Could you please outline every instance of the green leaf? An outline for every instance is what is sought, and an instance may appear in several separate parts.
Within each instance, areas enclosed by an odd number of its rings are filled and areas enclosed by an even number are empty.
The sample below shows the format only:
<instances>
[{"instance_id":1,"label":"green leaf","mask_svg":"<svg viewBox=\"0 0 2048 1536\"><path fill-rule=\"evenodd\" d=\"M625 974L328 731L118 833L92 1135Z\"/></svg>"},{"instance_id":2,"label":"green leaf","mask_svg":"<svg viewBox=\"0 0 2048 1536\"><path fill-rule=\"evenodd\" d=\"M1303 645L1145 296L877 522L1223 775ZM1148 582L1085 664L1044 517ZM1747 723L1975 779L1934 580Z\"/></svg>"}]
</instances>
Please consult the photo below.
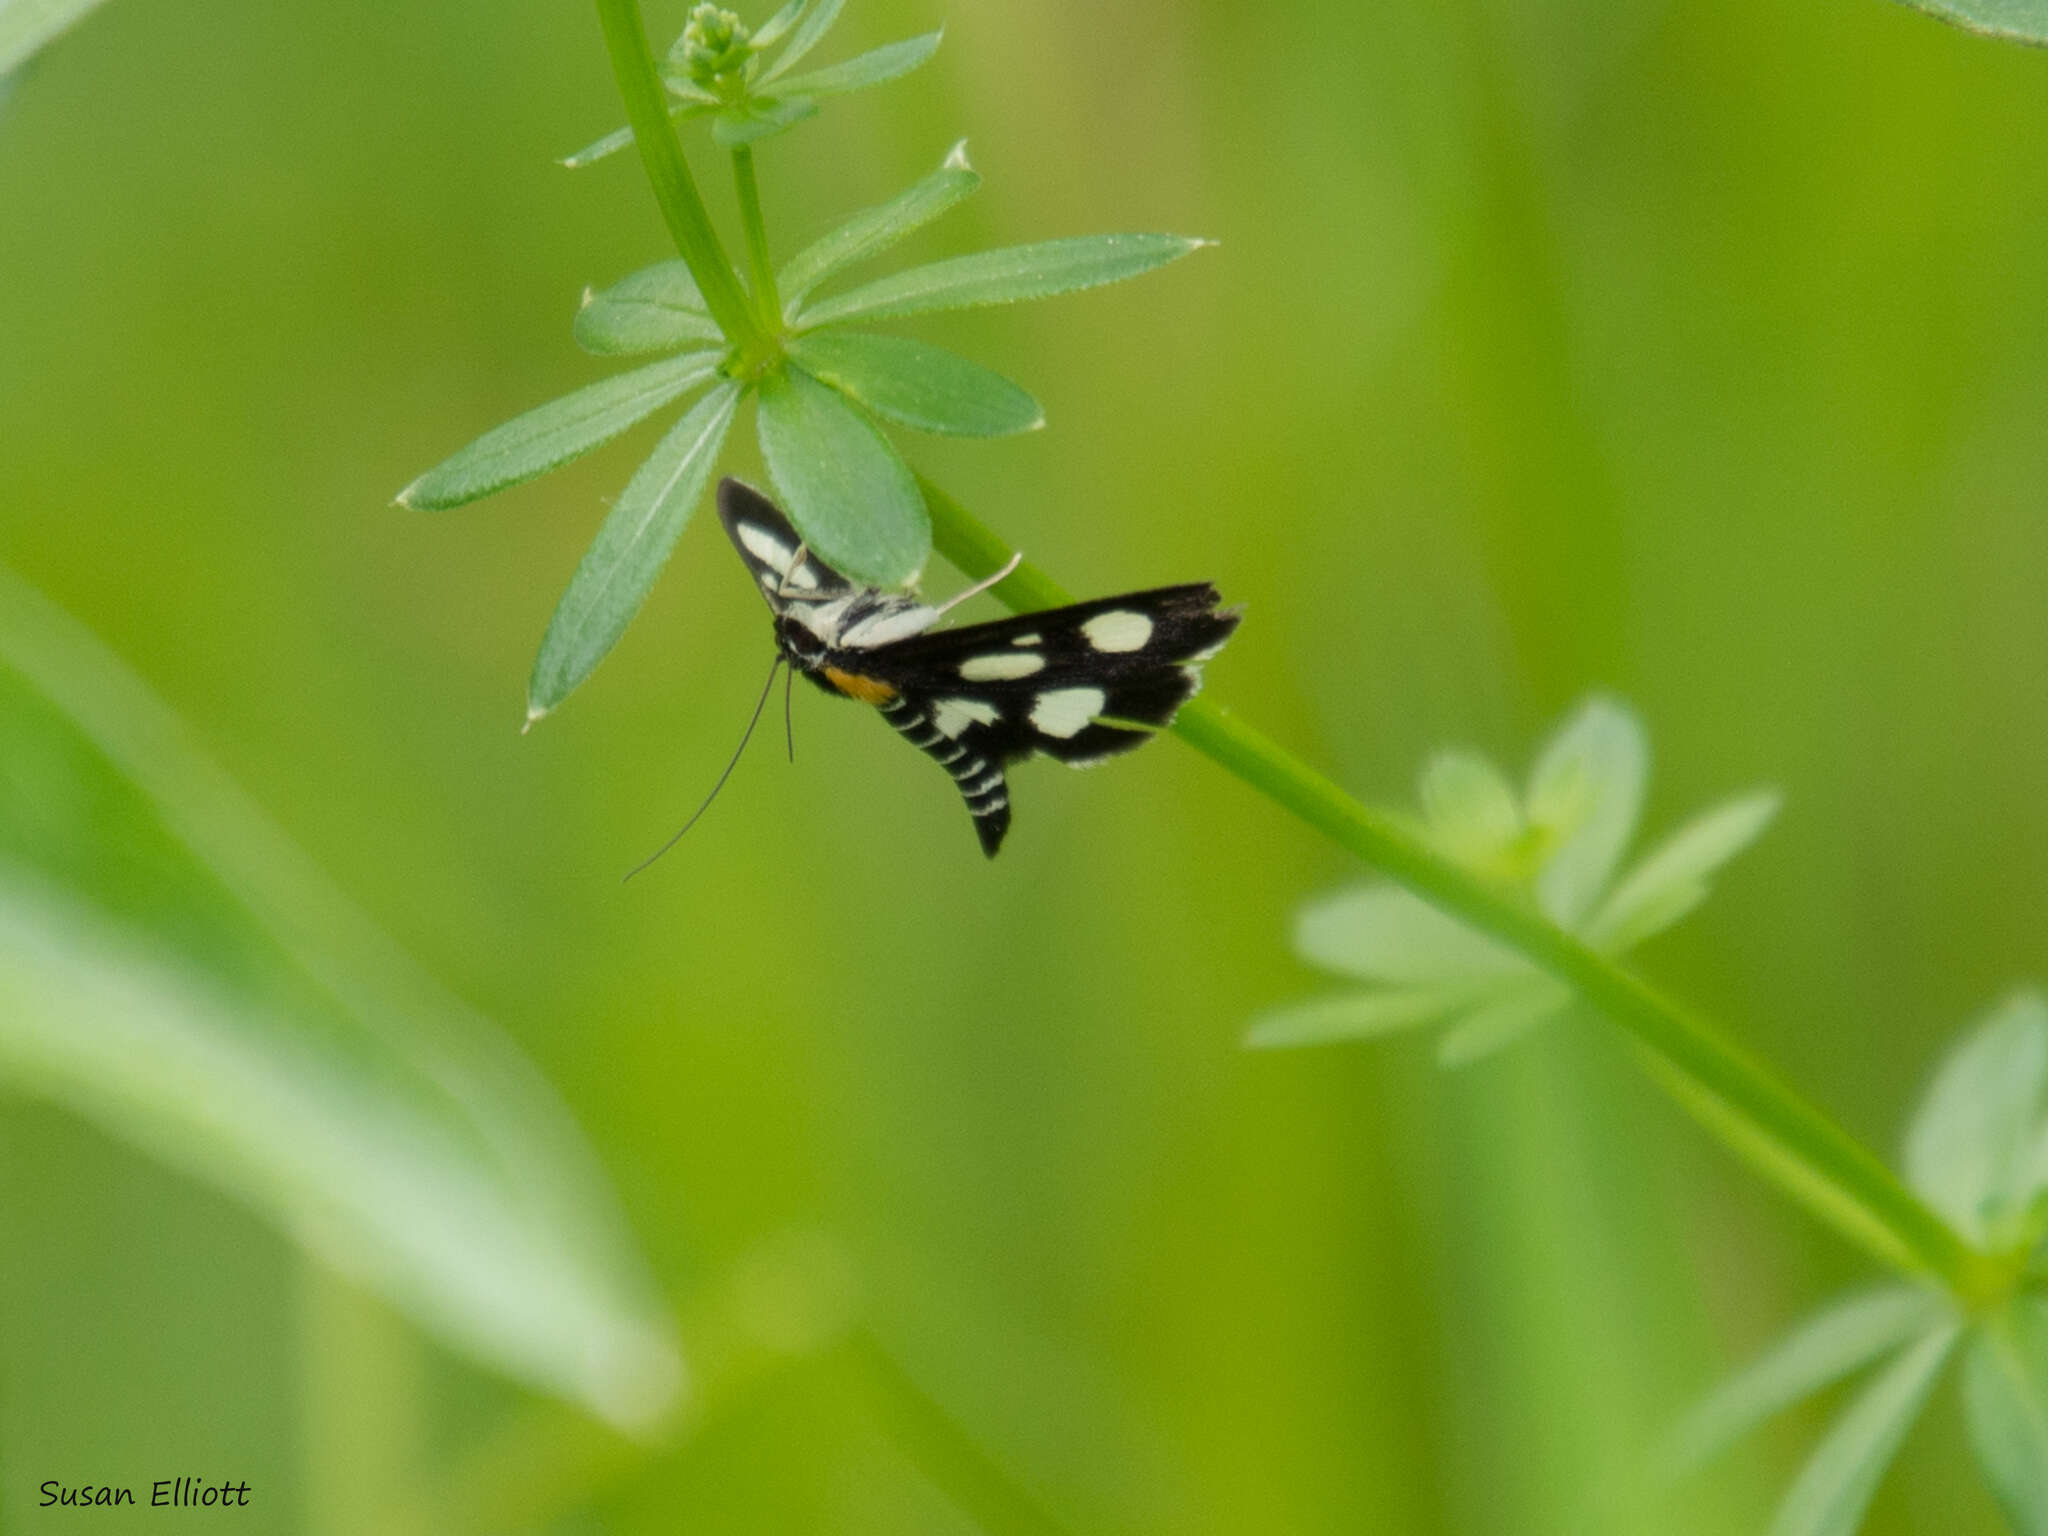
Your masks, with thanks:
<instances>
[{"instance_id":1,"label":"green leaf","mask_svg":"<svg viewBox=\"0 0 2048 1536\"><path fill-rule=\"evenodd\" d=\"M1648 772L1648 743L1637 717L1620 702L1597 696L1586 701L1553 737L1534 766L1527 798L1528 822L1548 837L1552 850L1537 878L1538 900L1545 913L1561 926L1575 929L1605 888L1636 828Z\"/></svg>"},{"instance_id":2,"label":"green leaf","mask_svg":"<svg viewBox=\"0 0 2048 1536\"><path fill-rule=\"evenodd\" d=\"M931 58L942 42L942 30L880 47L828 68L782 78L779 89L782 94L821 97L847 93L901 77Z\"/></svg>"},{"instance_id":3,"label":"green leaf","mask_svg":"<svg viewBox=\"0 0 2048 1536\"><path fill-rule=\"evenodd\" d=\"M1404 889L1386 885L1352 887L1305 903L1297 914L1294 937L1295 951L1310 963L1346 976L1398 984L1460 982L1504 976L1530 970L1523 957L1474 931Z\"/></svg>"},{"instance_id":4,"label":"green leaf","mask_svg":"<svg viewBox=\"0 0 2048 1536\"><path fill-rule=\"evenodd\" d=\"M549 624L529 682L528 723L549 713L582 683L614 645L643 602L703 495L742 392L740 384L726 381L701 399L670 431L628 483L578 567Z\"/></svg>"},{"instance_id":5,"label":"green leaf","mask_svg":"<svg viewBox=\"0 0 2048 1536\"><path fill-rule=\"evenodd\" d=\"M1971 1442L1984 1477L2019 1536L2048 1536L2048 1306L2037 1296L2020 1296L1981 1323L1965 1355L1962 1378L1963 1398Z\"/></svg>"},{"instance_id":6,"label":"green leaf","mask_svg":"<svg viewBox=\"0 0 2048 1536\"><path fill-rule=\"evenodd\" d=\"M1866 1365L1928 1329L1945 1316L1943 1302L1930 1291L1902 1284L1856 1293L1830 1303L1702 1399L1673 1430L1656 1458L1659 1477L1674 1480L1705 1464L1760 1423Z\"/></svg>"},{"instance_id":7,"label":"green leaf","mask_svg":"<svg viewBox=\"0 0 2048 1536\"><path fill-rule=\"evenodd\" d=\"M557 163L566 168L575 169L582 168L631 146L636 140L631 126L624 126L604 135L569 155L561 158ZM693 100L673 104L668 108L671 120L679 120L703 114L710 104Z\"/></svg>"},{"instance_id":8,"label":"green leaf","mask_svg":"<svg viewBox=\"0 0 2048 1536\"><path fill-rule=\"evenodd\" d=\"M602 291L587 292L574 323L574 338L585 350L598 355L622 355L674 350L692 342L724 340L684 262L670 259L629 275Z\"/></svg>"},{"instance_id":9,"label":"green leaf","mask_svg":"<svg viewBox=\"0 0 2048 1536\"><path fill-rule=\"evenodd\" d=\"M2048 1086L2048 1006L2034 993L2022 993L2009 1000L1950 1053L1928 1090L1908 1130L1904 1160L1907 1179L1914 1189L1970 1236L1981 1241L2000 1234L2001 1223L2022 1211L2032 1193L2033 1149L2041 1129Z\"/></svg>"},{"instance_id":10,"label":"green leaf","mask_svg":"<svg viewBox=\"0 0 2048 1536\"><path fill-rule=\"evenodd\" d=\"M807 55L835 24L843 7L844 0L818 0L816 8L807 10L790 43L762 75L760 83L764 85L776 79Z\"/></svg>"},{"instance_id":11,"label":"green leaf","mask_svg":"<svg viewBox=\"0 0 2048 1536\"><path fill-rule=\"evenodd\" d=\"M716 95L699 87L687 78L671 75L665 76L662 83L668 92L689 107L715 108L723 105L722 99Z\"/></svg>"},{"instance_id":12,"label":"green leaf","mask_svg":"<svg viewBox=\"0 0 2048 1536\"><path fill-rule=\"evenodd\" d=\"M674 1393L672 1353L652 1317L619 1314L615 1297L522 1206L475 1146L291 1031L115 925L0 866L0 1080L76 1112L148 1154L228 1193L472 1357L624 1423L642 1422ZM616 1401L599 1372L644 1371L660 1362L657 1372Z\"/></svg>"},{"instance_id":13,"label":"green leaf","mask_svg":"<svg viewBox=\"0 0 2048 1536\"><path fill-rule=\"evenodd\" d=\"M806 97L789 96L778 98L754 97L739 106L722 109L712 118L712 135L715 142L728 149L755 142L782 132L815 114L819 110L816 102Z\"/></svg>"},{"instance_id":14,"label":"green leaf","mask_svg":"<svg viewBox=\"0 0 2048 1536\"><path fill-rule=\"evenodd\" d=\"M601 381L529 412L485 434L402 490L395 500L412 509L437 510L455 507L537 477L602 445L680 395L714 377L720 364L719 352L699 352L670 359Z\"/></svg>"},{"instance_id":15,"label":"green leaf","mask_svg":"<svg viewBox=\"0 0 2048 1536\"><path fill-rule=\"evenodd\" d=\"M1907 5L1967 30L1988 36L2038 45L2048 45L2048 0L1901 0Z\"/></svg>"},{"instance_id":16,"label":"green leaf","mask_svg":"<svg viewBox=\"0 0 2048 1536\"><path fill-rule=\"evenodd\" d=\"M1421 779L1420 798L1431 841L1448 856L1468 864L1481 864L1496 857L1523 834L1522 815L1513 790L1496 766L1479 754L1451 750L1432 757Z\"/></svg>"},{"instance_id":17,"label":"green leaf","mask_svg":"<svg viewBox=\"0 0 2048 1536\"><path fill-rule=\"evenodd\" d=\"M908 583L920 572L930 552L931 525L913 474L872 421L833 390L792 365L763 379L760 387L758 421L761 448L789 519L813 550L829 564L857 580L885 587Z\"/></svg>"},{"instance_id":18,"label":"green leaf","mask_svg":"<svg viewBox=\"0 0 2048 1536\"><path fill-rule=\"evenodd\" d=\"M786 318L794 318L800 301L820 284L848 266L879 254L956 205L980 186L981 178L967 163L964 140L954 146L939 169L884 204L862 211L799 253L778 274L778 286L784 298Z\"/></svg>"},{"instance_id":19,"label":"green leaf","mask_svg":"<svg viewBox=\"0 0 2048 1536\"><path fill-rule=\"evenodd\" d=\"M751 43L756 50L766 50L772 48L808 10L812 0L790 0L752 33Z\"/></svg>"},{"instance_id":20,"label":"green leaf","mask_svg":"<svg viewBox=\"0 0 2048 1536\"><path fill-rule=\"evenodd\" d=\"M634 130L629 126L624 126L601 136L578 150L560 158L557 163L566 168L575 169L587 166L622 150L635 142Z\"/></svg>"},{"instance_id":21,"label":"green leaf","mask_svg":"<svg viewBox=\"0 0 2048 1536\"><path fill-rule=\"evenodd\" d=\"M1565 1010L1574 998L1572 992L1546 979L1539 979L1481 1007L1446 1032L1437 1047L1438 1064L1449 1070L1467 1066L1510 1046Z\"/></svg>"},{"instance_id":22,"label":"green leaf","mask_svg":"<svg viewBox=\"0 0 2048 1536\"><path fill-rule=\"evenodd\" d=\"M0 78L10 74L41 49L99 5L103 0L0 0Z\"/></svg>"},{"instance_id":23,"label":"green leaf","mask_svg":"<svg viewBox=\"0 0 2048 1536\"><path fill-rule=\"evenodd\" d=\"M880 416L923 431L968 437L992 437L1036 430L1044 425L1043 409L1025 390L999 375L944 349L906 338L833 330L797 337L789 353L814 377L845 393Z\"/></svg>"},{"instance_id":24,"label":"green leaf","mask_svg":"<svg viewBox=\"0 0 2048 1536\"><path fill-rule=\"evenodd\" d=\"M1907 1348L1868 1386L1834 1424L1787 1493L1770 1527L1770 1536L1853 1536L1887 1467L1923 1405L1957 1338L1958 1325L1945 1322Z\"/></svg>"},{"instance_id":25,"label":"green leaf","mask_svg":"<svg viewBox=\"0 0 2048 1536\"><path fill-rule=\"evenodd\" d=\"M1587 938L1597 947L1619 952L1630 948L1677 922L1707 897L1713 873L1762 834L1779 809L1781 798L1776 792L1761 792L1727 803L1695 818L1639 863L1622 881L1587 925Z\"/></svg>"},{"instance_id":26,"label":"green leaf","mask_svg":"<svg viewBox=\"0 0 2048 1536\"><path fill-rule=\"evenodd\" d=\"M1258 1015L1248 1029L1243 1044L1254 1049L1295 1047L1369 1038L1433 1022L1469 1000L1469 989L1434 987L1380 990L1325 997L1267 1010Z\"/></svg>"},{"instance_id":27,"label":"green leaf","mask_svg":"<svg viewBox=\"0 0 2048 1536\"><path fill-rule=\"evenodd\" d=\"M384 934L198 749L187 727L84 630L0 567L0 1085L73 1111L122 1141L242 1202L286 1238L377 1291L420 1326L484 1365L625 1427L646 1428L673 1403L682 1380L670 1322L629 1240L613 1193L561 1101L509 1039L446 992ZM63 784L67 794L24 806L20 788Z\"/></svg>"},{"instance_id":28,"label":"green leaf","mask_svg":"<svg viewBox=\"0 0 2048 1536\"><path fill-rule=\"evenodd\" d=\"M926 265L887 277L825 301L802 317L806 330L857 318L872 320L1042 298L1104 285L1142 274L1190 253L1208 242L1173 235L1133 234L1076 237L983 252Z\"/></svg>"}]
</instances>

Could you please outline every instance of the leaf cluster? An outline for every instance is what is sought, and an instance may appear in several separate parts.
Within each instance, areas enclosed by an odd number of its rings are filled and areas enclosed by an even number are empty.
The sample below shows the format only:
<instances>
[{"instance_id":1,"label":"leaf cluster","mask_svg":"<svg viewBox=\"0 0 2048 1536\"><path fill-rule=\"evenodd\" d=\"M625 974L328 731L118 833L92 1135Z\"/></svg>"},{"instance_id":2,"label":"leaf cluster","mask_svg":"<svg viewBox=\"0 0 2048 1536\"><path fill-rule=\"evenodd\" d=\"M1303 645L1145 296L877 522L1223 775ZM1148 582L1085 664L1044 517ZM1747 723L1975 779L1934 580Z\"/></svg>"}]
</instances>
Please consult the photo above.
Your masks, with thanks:
<instances>
[{"instance_id":1,"label":"leaf cluster","mask_svg":"<svg viewBox=\"0 0 2048 1536\"><path fill-rule=\"evenodd\" d=\"M1874 1373L1833 1422L1782 1499L1771 1536L1817 1536L1854 1531L1886 1470L1950 1361L1957 1360L1970 1442L1982 1473L2020 1536L2048 1536L2048 1205L2048 1004L2031 991L2014 997L1976 1026L1951 1053L1922 1100L1905 1137L1904 1166L1909 1185L1957 1227L2010 1264L2012 1284L1974 1312L1922 1285L1904 1282L1853 1293L1830 1303L1702 1401L1669 1437L1660 1468L1669 1477L1689 1472L1768 1417L1864 1369Z\"/></svg>"},{"instance_id":2,"label":"leaf cluster","mask_svg":"<svg viewBox=\"0 0 2048 1536\"><path fill-rule=\"evenodd\" d=\"M818 113L820 101L899 78L930 59L943 39L941 30L889 44L829 67L792 74L839 18L845 0L792 0L751 33L736 14L713 4L697 4L664 60L663 82L673 101L668 111L672 120L705 119L718 145L729 148L774 136ZM624 126L564 158L562 164L574 168L594 163L634 143L633 129Z\"/></svg>"},{"instance_id":3,"label":"leaf cluster","mask_svg":"<svg viewBox=\"0 0 2048 1536\"><path fill-rule=\"evenodd\" d=\"M1445 857L1523 900L1604 955L1619 956L1678 922L1705 900L1716 872L1765 830L1780 804L1775 791L1750 793L1702 813L1621 874L1622 862L1635 834L1647 786L1650 751L1639 718L1618 701L1596 696L1579 706L1540 752L1521 795L1495 765L1474 751L1450 750L1434 757L1421 775L1415 835ZM1268 1011L1252 1024L1246 1043L1259 1047L1300 1046L1446 1024L1437 1049L1445 1066L1468 1064L1505 1047L1567 1011L1574 995L1521 953L1478 933L1405 888L1375 881L1354 885L1306 903L1297 916L1293 942L1303 960L1365 986Z\"/></svg>"},{"instance_id":4,"label":"leaf cluster","mask_svg":"<svg viewBox=\"0 0 2048 1536\"><path fill-rule=\"evenodd\" d=\"M938 33L879 49L828 70L789 74L840 14L840 0L794 0L752 34L730 13L700 4L669 54L665 81L677 118L706 117L731 152L747 239L755 336L728 335L703 295L708 276L683 260L659 261L585 297L573 333L584 350L603 357L667 355L536 408L487 433L406 487L397 500L420 509L452 508L542 475L600 446L669 405L693 401L627 483L560 600L537 655L528 690L529 721L550 712L589 676L637 611L706 490L741 405L754 402L758 442L785 511L814 552L853 578L879 586L913 583L932 551L931 522L915 477L882 424L957 437L994 437L1039 429L1045 414L1028 390L937 345L866 329L875 323L1075 292L1136 276L1184 256L1204 242L1170 234L1095 235L1051 240L943 259L827 294L829 285L953 209L982 184L961 146L893 199L855 214L777 266L769 262L753 175L751 141L810 114L792 106L897 76L930 55Z\"/></svg>"}]
</instances>

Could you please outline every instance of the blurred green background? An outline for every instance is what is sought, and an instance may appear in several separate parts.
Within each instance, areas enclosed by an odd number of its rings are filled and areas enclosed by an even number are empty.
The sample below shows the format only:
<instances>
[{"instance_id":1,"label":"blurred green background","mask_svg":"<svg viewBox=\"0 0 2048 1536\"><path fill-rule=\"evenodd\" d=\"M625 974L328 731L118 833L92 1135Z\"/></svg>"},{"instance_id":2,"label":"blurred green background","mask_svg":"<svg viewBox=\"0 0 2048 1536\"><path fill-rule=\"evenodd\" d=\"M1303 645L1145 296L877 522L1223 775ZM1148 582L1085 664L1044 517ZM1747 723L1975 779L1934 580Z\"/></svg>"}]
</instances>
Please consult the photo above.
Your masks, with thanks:
<instances>
[{"instance_id":1,"label":"blurred green background","mask_svg":"<svg viewBox=\"0 0 2048 1536\"><path fill-rule=\"evenodd\" d=\"M588 5L118 0L45 55L0 116L0 558L125 657L264 810L431 973L518 1039L585 1127L700 1370L792 1241L848 1270L870 1347L824 1343L732 1377L653 1451L625 1450L427 1342L234 1203L30 1096L0 1101L0 1512L8 1529L127 1529L152 1517L38 1510L36 1485L199 1475L254 1484L246 1531L396 1529L380 1510L425 1499L444 1529L946 1533L976 1528L944 1486L971 1444L1075 1532L1756 1530L1822 1419L1796 1413L1672 1505L1632 1509L1628 1476L1661 1423L1862 1262L1755 1184L1645 1087L1599 1030L1557 1031L1462 1076L1438 1073L1423 1043L1248 1056L1236 1044L1253 1010L1316 988L1284 943L1292 904L1351 872L1336 853L1175 743L1089 775L1022 768L1010 846L985 867L951 788L862 712L799 696L795 767L760 742L711 816L645 878L617 881L690 811L729 751L768 656L768 625L710 518L700 518L629 637L571 706L522 739L523 682L549 610L635 456L625 445L474 509L425 516L389 506L394 490L487 427L608 371L568 344L576 295L670 252L631 156L573 176L550 163L623 118ZM1712 797L1770 781L1788 809L1705 910L1643 961L1886 1152L1930 1060L1957 1027L2019 979L2048 975L2048 603L2048 56L1967 37L1877 0L1244 5L1218 0L860 0L820 61L945 22L937 62L760 150L773 242L784 252L932 167L963 133L989 184L910 255L1118 228L1196 232L1222 245L1135 286L926 328L1038 393L1051 429L997 445L906 442L915 462L1079 592L1212 577L1250 613L1210 687L1369 798L1401 803L1427 750L1463 740L1519 766L1547 724L1594 686L1633 700L1658 747L1651 834ZM1881 1493L1870 1531L1997 1531L1946 1396ZM70 871L101 899L146 905L149 865ZM935 1443L891 1371L943 1408L962 1442ZM729 211L717 161L690 144L717 213ZM685 7L648 6L658 48Z\"/></svg>"}]
</instances>

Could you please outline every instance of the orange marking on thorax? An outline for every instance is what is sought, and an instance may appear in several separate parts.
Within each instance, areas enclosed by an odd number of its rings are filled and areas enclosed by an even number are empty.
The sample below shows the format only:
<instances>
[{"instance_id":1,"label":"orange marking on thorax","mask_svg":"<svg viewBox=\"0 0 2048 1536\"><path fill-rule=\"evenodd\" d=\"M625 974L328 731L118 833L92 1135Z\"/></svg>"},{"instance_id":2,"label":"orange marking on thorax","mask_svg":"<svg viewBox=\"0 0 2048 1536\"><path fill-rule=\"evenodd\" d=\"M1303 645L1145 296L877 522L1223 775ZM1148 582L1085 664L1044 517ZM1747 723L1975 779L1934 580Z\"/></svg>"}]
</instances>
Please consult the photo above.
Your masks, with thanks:
<instances>
[{"instance_id":1,"label":"orange marking on thorax","mask_svg":"<svg viewBox=\"0 0 2048 1536\"><path fill-rule=\"evenodd\" d=\"M896 690L879 680L828 666L822 669L826 680L838 691L849 698L878 707L896 698Z\"/></svg>"}]
</instances>

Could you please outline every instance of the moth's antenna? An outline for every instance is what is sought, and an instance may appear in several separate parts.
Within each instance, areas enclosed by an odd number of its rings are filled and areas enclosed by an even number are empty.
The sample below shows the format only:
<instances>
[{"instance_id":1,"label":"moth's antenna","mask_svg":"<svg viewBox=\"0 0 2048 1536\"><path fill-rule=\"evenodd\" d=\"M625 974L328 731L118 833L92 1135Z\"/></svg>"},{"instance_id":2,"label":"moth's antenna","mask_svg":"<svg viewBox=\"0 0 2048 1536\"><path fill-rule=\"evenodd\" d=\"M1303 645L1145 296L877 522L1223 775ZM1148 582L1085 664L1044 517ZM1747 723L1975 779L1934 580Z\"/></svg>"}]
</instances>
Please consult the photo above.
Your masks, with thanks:
<instances>
[{"instance_id":1,"label":"moth's antenna","mask_svg":"<svg viewBox=\"0 0 2048 1536\"><path fill-rule=\"evenodd\" d=\"M772 662L770 670L740 743L705 800L679 830L653 853L632 868L622 879L622 884L644 870L670 850L696 823L715 800L736 767L750 739L770 693L777 670L784 662L779 652Z\"/></svg>"},{"instance_id":2,"label":"moth's antenna","mask_svg":"<svg viewBox=\"0 0 2048 1536\"><path fill-rule=\"evenodd\" d=\"M788 758L793 765L794 755L793 728L791 698L793 688L794 666L785 675L785 728Z\"/></svg>"},{"instance_id":3,"label":"moth's antenna","mask_svg":"<svg viewBox=\"0 0 2048 1536\"><path fill-rule=\"evenodd\" d=\"M955 595L937 607L934 614L935 618L1000 583L1013 573L1022 562L1023 556L1021 552L1014 552L1006 563L995 573Z\"/></svg>"}]
</instances>

